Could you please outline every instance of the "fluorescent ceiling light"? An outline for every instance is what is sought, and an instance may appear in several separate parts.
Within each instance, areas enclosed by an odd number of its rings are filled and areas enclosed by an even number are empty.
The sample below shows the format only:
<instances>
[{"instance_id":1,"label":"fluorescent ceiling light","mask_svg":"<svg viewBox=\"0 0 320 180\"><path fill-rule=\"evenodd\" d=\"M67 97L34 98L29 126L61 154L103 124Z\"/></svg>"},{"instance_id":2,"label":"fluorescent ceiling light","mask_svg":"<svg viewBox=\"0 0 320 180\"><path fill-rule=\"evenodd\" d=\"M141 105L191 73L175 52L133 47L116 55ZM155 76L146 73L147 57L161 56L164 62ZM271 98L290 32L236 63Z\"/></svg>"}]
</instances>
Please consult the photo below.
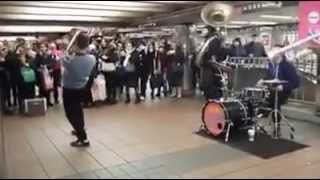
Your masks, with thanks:
<instances>
[{"instance_id":1,"label":"fluorescent ceiling light","mask_svg":"<svg viewBox=\"0 0 320 180\"><path fill-rule=\"evenodd\" d=\"M95 16L116 17L140 17L144 16L144 13L133 12L115 11L95 10L75 9L54 8L33 7L10 6L0 6L0 12L3 13L16 13L33 14L54 15L69 15L90 16Z\"/></svg>"},{"instance_id":2,"label":"fluorescent ceiling light","mask_svg":"<svg viewBox=\"0 0 320 180\"><path fill-rule=\"evenodd\" d=\"M245 25L249 24L249 21L230 21L230 24L234 24Z\"/></svg>"},{"instance_id":3,"label":"fluorescent ceiling light","mask_svg":"<svg viewBox=\"0 0 320 180\"><path fill-rule=\"evenodd\" d=\"M1 26L0 24L0 32L7 32L9 33L13 32L18 33L26 33L43 32L68 32L75 27L67 26L33 26L19 25L15 25Z\"/></svg>"},{"instance_id":4,"label":"fluorescent ceiling light","mask_svg":"<svg viewBox=\"0 0 320 180\"><path fill-rule=\"evenodd\" d=\"M276 22L262 21L230 21L230 24L237 25L273 25L277 24Z\"/></svg>"},{"instance_id":5,"label":"fluorescent ceiling light","mask_svg":"<svg viewBox=\"0 0 320 180\"><path fill-rule=\"evenodd\" d=\"M205 2L202 1L144 1L146 2L155 3L170 4L200 4Z\"/></svg>"},{"instance_id":6,"label":"fluorescent ceiling light","mask_svg":"<svg viewBox=\"0 0 320 180\"><path fill-rule=\"evenodd\" d=\"M229 28L241 28L243 26L235 25L227 25L224 27Z\"/></svg>"},{"instance_id":7,"label":"fluorescent ceiling light","mask_svg":"<svg viewBox=\"0 0 320 180\"><path fill-rule=\"evenodd\" d=\"M287 16L273 15L262 15L259 17L264 18L273 19L277 19L282 20L280 19L285 20L296 20L299 18L291 16Z\"/></svg>"},{"instance_id":8,"label":"fluorescent ceiling light","mask_svg":"<svg viewBox=\"0 0 320 180\"><path fill-rule=\"evenodd\" d=\"M143 29L139 28L120 28L116 31L120 33L131 32L141 31Z\"/></svg>"},{"instance_id":9,"label":"fluorescent ceiling light","mask_svg":"<svg viewBox=\"0 0 320 180\"><path fill-rule=\"evenodd\" d=\"M33 41L37 39L33 36L0 36L0 41L5 41L3 40L10 41L16 41L17 38L22 38L26 40L27 41Z\"/></svg>"},{"instance_id":10,"label":"fluorescent ceiling light","mask_svg":"<svg viewBox=\"0 0 320 180\"><path fill-rule=\"evenodd\" d=\"M83 16L60 16L44 15L40 15L20 14L0 14L0 19L11 20L25 20L44 21L68 21L87 22L117 22L122 21L125 19L107 17L103 17Z\"/></svg>"},{"instance_id":11,"label":"fluorescent ceiling light","mask_svg":"<svg viewBox=\"0 0 320 180\"><path fill-rule=\"evenodd\" d=\"M250 24L253 25L273 25L278 24L276 22L272 22L262 21L250 21Z\"/></svg>"},{"instance_id":12,"label":"fluorescent ceiling light","mask_svg":"<svg viewBox=\"0 0 320 180\"><path fill-rule=\"evenodd\" d=\"M159 4L144 2L125 1L46 1L49 2L67 3L83 4L100 5L109 6L113 6L130 7L147 7L164 6L160 4Z\"/></svg>"},{"instance_id":13,"label":"fluorescent ceiling light","mask_svg":"<svg viewBox=\"0 0 320 180\"><path fill-rule=\"evenodd\" d=\"M107 6L103 5L85 4L77 3L79 4L73 3L69 3L53 2L33 1L0 1L1 6L11 5L18 6L29 6L38 7L67 8L79 9L96 10L110 10L127 11L131 11L152 12L164 12L168 11L168 8L160 7L150 7L126 6Z\"/></svg>"}]
</instances>

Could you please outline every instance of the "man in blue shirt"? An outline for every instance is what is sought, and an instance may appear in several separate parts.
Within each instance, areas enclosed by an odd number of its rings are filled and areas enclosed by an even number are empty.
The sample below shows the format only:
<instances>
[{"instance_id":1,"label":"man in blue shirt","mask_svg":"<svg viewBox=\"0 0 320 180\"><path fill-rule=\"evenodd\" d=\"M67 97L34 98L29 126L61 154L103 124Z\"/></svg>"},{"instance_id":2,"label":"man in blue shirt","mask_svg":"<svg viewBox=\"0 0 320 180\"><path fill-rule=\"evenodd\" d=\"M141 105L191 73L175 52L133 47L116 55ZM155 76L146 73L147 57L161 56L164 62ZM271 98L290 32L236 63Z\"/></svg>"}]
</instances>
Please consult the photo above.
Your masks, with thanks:
<instances>
[{"instance_id":1,"label":"man in blue shirt","mask_svg":"<svg viewBox=\"0 0 320 180\"><path fill-rule=\"evenodd\" d=\"M81 105L85 96L86 90L88 83L92 76L96 62L95 57L87 53L87 49L89 44L89 39L85 34L80 34L77 38L75 43L76 45L76 54L69 59L64 60L63 85L63 94L64 106L66 115L74 130L73 134L77 136L78 140L71 143L71 146L76 147L86 147L90 145L85 130L85 126L83 109Z\"/></svg>"}]
</instances>

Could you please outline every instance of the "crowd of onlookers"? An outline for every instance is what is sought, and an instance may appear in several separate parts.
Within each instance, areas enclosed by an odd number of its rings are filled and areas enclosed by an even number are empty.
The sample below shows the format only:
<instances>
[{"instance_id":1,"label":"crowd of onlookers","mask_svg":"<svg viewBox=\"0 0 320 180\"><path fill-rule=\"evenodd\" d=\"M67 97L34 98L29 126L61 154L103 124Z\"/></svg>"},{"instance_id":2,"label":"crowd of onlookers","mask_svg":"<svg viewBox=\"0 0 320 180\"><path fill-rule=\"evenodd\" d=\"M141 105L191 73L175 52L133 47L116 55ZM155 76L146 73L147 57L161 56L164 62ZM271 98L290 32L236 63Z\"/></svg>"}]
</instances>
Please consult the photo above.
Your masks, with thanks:
<instances>
[{"instance_id":1,"label":"crowd of onlookers","mask_svg":"<svg viewBox=\"0 0 320 180\"><path fill-rule=\"evenodd\" d=\"M131 98L130 89L133 89L135 93L135 103L139 103L149 97L152 99L163 96L165 97L170 96L174 98L182 98L182 88L185 65L187 61L192 71L192 84L195 89L199 83L200 73L200 69L196 64L196 60L197 52L188 51L185 45L176 43L172 40L162 39L158 40L146 39L122 41L117 39L111 40L104 39L103 37L96 37L91 39L88 52L96 57L95 77L102 77L104 84L104 90L106 94L104 102L108 104L114 104L122 100L123 95L125 98L125 103L131 103ZM62 62L66 45L63 41L59 40L42 42L37 41L31 44L23 39L17 39L12 49L6 41L0 42L0 74L3 104L8 109L13 109L18 106L23 112L23 100L33 98L37 96L46 98L48 107L58 104L60 98L59 89L62 85L62 75L63 71ZM251 56L258 57L266 55L262 44L255 41L257 37L253 35L253 41L243 46L239 38L235 39L230 46L224 45L223 42L219 45L225 47L220 49L226 56ZM92 106L96 100L91 87L88 86L84 104L86 106ZM150 91L146 90L150 87Z\"/></svg>"}]
</instances>

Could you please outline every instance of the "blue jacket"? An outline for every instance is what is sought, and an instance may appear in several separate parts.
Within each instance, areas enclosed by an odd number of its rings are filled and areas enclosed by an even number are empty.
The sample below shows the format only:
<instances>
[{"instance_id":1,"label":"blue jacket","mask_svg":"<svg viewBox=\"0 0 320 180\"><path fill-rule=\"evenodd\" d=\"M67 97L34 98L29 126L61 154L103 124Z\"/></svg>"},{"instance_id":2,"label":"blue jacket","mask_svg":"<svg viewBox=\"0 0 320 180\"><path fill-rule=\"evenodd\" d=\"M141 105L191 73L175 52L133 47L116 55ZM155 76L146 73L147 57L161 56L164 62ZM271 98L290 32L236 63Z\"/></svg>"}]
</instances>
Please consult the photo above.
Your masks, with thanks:
<instances>
[{"instance_id":1,"label":"blue jacket","mask_svg":"<svg viewBox=\"0 0 320 180\"><path fill-rule=\"evenodd\" d=\"M297 73L296 69L293 64L292 64L286 60L283 60L279 65L278 75L278 79L288 81L288 83L284 84L284 91L289 93L300 86L300 78ZM267 75L267 79L275 79L276 77L276 67L274 64L270 63L268 65Z\"/></svg>"}]
</instances>

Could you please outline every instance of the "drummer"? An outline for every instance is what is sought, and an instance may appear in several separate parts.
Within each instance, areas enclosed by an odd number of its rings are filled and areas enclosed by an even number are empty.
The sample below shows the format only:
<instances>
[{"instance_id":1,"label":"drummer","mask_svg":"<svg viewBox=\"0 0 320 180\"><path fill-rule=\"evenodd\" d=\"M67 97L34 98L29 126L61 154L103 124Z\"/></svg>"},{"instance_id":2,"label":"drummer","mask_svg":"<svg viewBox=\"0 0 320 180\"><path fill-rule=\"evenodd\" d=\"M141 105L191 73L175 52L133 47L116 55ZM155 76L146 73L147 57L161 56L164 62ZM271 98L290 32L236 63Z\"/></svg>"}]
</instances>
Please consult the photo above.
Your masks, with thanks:
<instances>
[{"instance_id":1,"label":"drummer","mask_svg":"<svg viewBox=\"0 0 320 180\"><path fill-rule=\"evenodd\" d=\"M281 106L287 103L288 100L291 95L293 90L299 87L300 83L300 79L297 73L296 69L293 64L288 61L285 55L278 55L272 58L271 58L269 63L266 77L258 82L257 85L260 86L264 85L263 81L266 80L270 80L277 79L282 81L286 81L286 83L280 84L275 85L270 88L271 93L269 98L268 101L268 107L274 109L275 103L275 90L278 90L279 96L278 102L278 106L279 110L281 110ZM276 45L274 49L276 51L280 50L283 47L279 45Z\"/></svg>"}]
</instances>

